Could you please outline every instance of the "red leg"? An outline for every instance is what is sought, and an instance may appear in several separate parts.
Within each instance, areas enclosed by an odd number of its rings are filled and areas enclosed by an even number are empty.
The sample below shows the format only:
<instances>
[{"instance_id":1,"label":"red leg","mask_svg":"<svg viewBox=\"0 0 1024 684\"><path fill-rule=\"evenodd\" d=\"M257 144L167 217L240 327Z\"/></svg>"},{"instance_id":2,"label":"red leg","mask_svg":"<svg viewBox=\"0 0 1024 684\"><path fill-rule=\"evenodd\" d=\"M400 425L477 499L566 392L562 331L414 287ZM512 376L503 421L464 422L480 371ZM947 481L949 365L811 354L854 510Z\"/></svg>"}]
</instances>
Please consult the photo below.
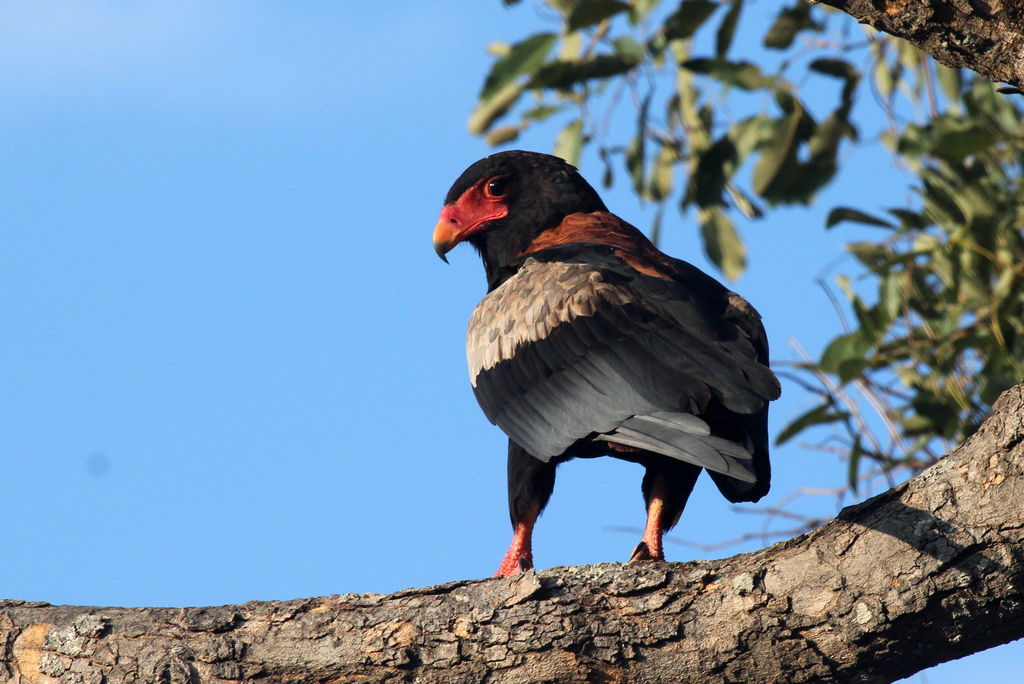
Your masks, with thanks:
<instances>
[{"instance_id":1,"label":"red leg","mask_svg":"<svg viewBox=\"0 0 1024 684\"><path fill-rule=\"evenodd\" d=\"M509 439L508 466L508 495L510 519L514 532L512 542L497 572L497 576L511 576L533 567L532 548L532 535L535 523L546 505L554 487L556 464L534 458L514 442Z\"/></svg>"},{"instance_id":2,"label":"red leg","mask_svg":"<svg viewBox=\"0 0 1024 684\"><path fill-rule=\"evenodd\" d=\"M643 536L630 557L630 562L637 560L665 560L665 548L662 544L662 539L667 531L674 525L679 518L679 513L676 514L676 520L665 520L665 499L654 493L647 504L647 522L643 530Z\"/></svg>"},{"instance_id":3,"label":"red leg","mask_svg":"<svg viewBox=\"0 0 1024 684\"><path fill-rule=\"evenodd\" d=\"M678 513L675 520L669 521L664 520L665 502L656 487L648 503L647 520L642 539L633 552L630 561L647 560L664 560L664 555L662 539L666 531L673 526L678 518Z\"/></svg>"},{"instance_id":4,"label":"red leg","mask_svg":"<svg viewBox=\"0 0 1024 684\"><path fill-rule=\"evenodd\" d=\"M701 470L696 467L685 464L681 464L668 467L649 467L642 486L647 506L647 519L642 539L632 553L630 561L649 560L664 560L663 537L678 521L688 497Z\"/></svg>"},{"instance_id":5,"label":"red leg","mask_svg":"<svg viewBox=\"0 0 1024 684\"><path fill-rule=\"evenodd\" d=\"M532 548L532 532L540 510L534 507L527 510L515 526L512 542L495 575L495 576L508 577L533 567Z\"/></svg>"}]
</instances>

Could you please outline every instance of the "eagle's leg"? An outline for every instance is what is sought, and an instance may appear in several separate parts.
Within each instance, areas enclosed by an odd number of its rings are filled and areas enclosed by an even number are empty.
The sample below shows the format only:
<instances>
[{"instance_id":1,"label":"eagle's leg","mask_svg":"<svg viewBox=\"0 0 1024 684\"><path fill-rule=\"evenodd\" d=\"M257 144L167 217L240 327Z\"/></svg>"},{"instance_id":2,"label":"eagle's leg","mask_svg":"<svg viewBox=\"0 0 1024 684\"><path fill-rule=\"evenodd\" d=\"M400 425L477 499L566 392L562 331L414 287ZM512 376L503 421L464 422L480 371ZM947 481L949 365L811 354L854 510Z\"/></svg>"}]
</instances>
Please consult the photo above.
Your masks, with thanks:
<instances>
[{"instance_id":1,"label":"eagle's leg","mask_svg":"<svg viewBox=\"0 0 1024 684\"><path fill-rule=\"evenodd\" d=\"M495 576L510 576L533 567L532 546L532 534L535 522L546 505L553 490L555 479L555 463L539 461L510 439L508 457L508 499L510 516L514 534L511 544Z\"/></svg>"},{"instance_id":2,"label":"eagle's leg","mask_svg":"<svg viewBox=\"0 0 1024 684\"><path fill-rule=\"evenodd\" d=\"M648 465L642 484L642 490L647 507L647 520L642 539L632 552L630 561L649 560L664 560L663 535L677 523L701 470L698 466L674 461L670 463L660 463Z\"/></svg>"}]
</instances>

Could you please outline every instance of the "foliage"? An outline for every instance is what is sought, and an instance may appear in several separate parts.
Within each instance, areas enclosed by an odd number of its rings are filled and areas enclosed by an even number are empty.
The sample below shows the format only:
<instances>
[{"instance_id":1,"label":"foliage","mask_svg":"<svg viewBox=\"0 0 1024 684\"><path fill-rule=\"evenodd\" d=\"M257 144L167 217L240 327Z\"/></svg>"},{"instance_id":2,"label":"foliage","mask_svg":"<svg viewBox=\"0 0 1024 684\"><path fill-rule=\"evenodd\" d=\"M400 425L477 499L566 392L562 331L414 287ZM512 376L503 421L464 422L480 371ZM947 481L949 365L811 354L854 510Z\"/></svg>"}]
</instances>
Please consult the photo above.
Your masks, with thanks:
<instances>
[{"instance_id":1,"label":"foliage","mask_svg":"<svg viewBox=\"0 0 1024 684\"><path fill-rule=\"evenodd\" d=\"M853 383L875 402L893 438L888 449L863 443L861 426L846 423L854 470L859 456L865 455L888 467L898 463L918 470L976 429L1000 392L1024 378L1024 242L1020 228L1023 224L1024 127L1019 110L988 83L975 78L963 85L955 74L947 74L949 107L920 124L912 123L889 132L884 139L917 177L913 188L919 200L915 209L891 208L884 219L846 208L833 209L827 222L854 221L882 227L886 236L875 242L854 242L846 246L877 290L873 303L866 303L844 279L839 279L855 315L856 327L833 340L809 370L831 374L842 384ZM842 403L835 392L824 392L817 410L838 413ZM850 421L850 416L835 416L834 421ZM797 429L809 415L796 420Z\"/></svg>"},{"instance_id":2,"label":"foliage","mask_svg":"<svg viewBox=\"0 0 1024 684\"><path fill-rule=\"evenodd\" d=\"M834 57L812 60L808 67L816 79L836 80L843 85L836 100L820 123L786 76L786 59L770 74L753 62L729 57L744 4L741 0L720 4L706 0L685 0L656 22L657 1L627 3L604 0L552 1L547 4L562 28L559 32L540 32L512 45L491 46L497 56L469 123L472 133L485 134L492 145L510 142L526 128L559 114L571 114L556 141L555 152L576 163L584 146L595 142L605 163L605 183L613 182L616 156L622 156L634 192L661 207L677 200L682 211L695 211L709 257L733 280L745 268L746 254L731 214L738 211L748 219L762 218L766 206L808 202L835 173L840 141L857 137L849 116L859 75L851 65ZM782 12L764 39L776 51L790 48L797 30L817 31L821 28L802 3ZM635 106L635 134L627 144L604 140L609 118L626 95ZM728 121L722 99L733 90L765 102L760 111ZM715 28L709 55L694 53L697 34ZM533 102L516 110L519 121L497 126L528 93ZM677 175L690 179L681 189L674 187ZM592 113L603 108L603 117Z\"/></svg>"},{"instance_id":3,"label":"foliage","mask_svg":"<svg viewBox=\"0 0 1024 684\"><path fill-rule=\"evenodd\" d=\"M548 0L543 4L553 30L490 48L496 57L468 126L495 145L511 142L526 128L555 119L563 120L554 152L577 164L585 147L594 146L604 164L606 186L623 166L634 193L658 206L651 232L656 239L666 205L696 216L708 255L730 280L742 274L747 256L734 219L761 220L776 206L807 203L836 176L842 142L857 143L861 136L851 114L857 99L880 102L889 124L870 136L881 139L908 175L917 202L878 214L876 207L836 207L829 215L826 228L851 221L880 228L879 240L848 244L859 273L837 279L856 322L831 342L818 361L801 363L799 380L820 397L818 403L784 429L777 439L783 443L815 425L832 425L850 460L850 486L855 487L866 457L885 472L899 464L916 471L933 460L940 449L972 432L999 392L1024 377L1024 260L1021 167L1024 162L1024 130L1018 105L986 81L933 64L908 43L853 26L849 17L799 0L781 9L765 28L742 24L753 3L740 0L684 0L665 8L656 0ZM628 141L613 139L611 121L629 115L634 132ZM745 38L754 30L758 44Z\"/></svg>"}]
</instances>

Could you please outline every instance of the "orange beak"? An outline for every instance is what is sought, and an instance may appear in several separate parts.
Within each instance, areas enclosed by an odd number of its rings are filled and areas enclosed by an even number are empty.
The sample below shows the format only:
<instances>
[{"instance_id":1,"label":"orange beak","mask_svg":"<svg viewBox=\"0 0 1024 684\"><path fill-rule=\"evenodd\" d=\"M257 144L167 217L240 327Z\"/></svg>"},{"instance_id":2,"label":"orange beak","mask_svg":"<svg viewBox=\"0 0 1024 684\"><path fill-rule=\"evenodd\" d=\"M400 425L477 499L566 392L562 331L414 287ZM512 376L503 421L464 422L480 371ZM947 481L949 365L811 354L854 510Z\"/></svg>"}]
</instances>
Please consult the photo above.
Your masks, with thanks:
<instances>
[{"instance_id":1,"label":"orange beak","mask_svg":"<svg viewBox=\"0 0 1024 684\"><path fill-rule=\"evenodd\" d=\"M445 206L442 210L439 220L433 232L433 243L435 251L442 260L448 263L445 255L463 239L464 233L460 229L460 225L454 215L454 206Z\"/></svg>"}]
</instances>

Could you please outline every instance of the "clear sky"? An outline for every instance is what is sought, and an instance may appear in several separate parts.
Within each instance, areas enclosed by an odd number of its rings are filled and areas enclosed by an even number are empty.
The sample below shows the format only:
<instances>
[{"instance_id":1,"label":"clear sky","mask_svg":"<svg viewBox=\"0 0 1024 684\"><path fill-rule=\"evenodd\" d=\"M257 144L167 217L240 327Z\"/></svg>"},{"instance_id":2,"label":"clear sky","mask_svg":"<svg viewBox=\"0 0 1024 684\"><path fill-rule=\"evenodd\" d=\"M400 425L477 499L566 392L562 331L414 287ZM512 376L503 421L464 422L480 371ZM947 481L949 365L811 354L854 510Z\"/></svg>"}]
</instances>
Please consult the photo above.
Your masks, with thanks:
<instances>
[{"instance_id":1,"label":"clear sky","mask_svg":"<svg viewBox=\"0 0 1024 684\"><path fill-rule=\"evenodd\" d=\"M521 38L546 26L530 2L508 11L497 0L442 3L224 2L9 2L0 3L0 320L0 423L6 553L2 597L94 605L201 605L367 591L382 592L492 574L510 538L505 497L505 437L481 415L468 385L464 356L465 321L484 290L482 270L470 247L454 251L445 267L431 249L430 235L447 188L468 164L492 150L466 132L465 122L488 66L487 42ZM838 331L835 314L813 279L824 275L853 231L823 231L823 214L856 187L864 209L903 202L906 186L868 152L851 153L844 180L808 210L787 210L744 230L751 269L734 287L761 309L777 359L794 359L789 339L816 353ZM534 546L538 568L627 559L644 516L638 467L603 459L563 465L551 505L539 525ZM702 480L673 538L709 544L787 523L739 513ZM765 505L777 505L801 487L827 488L843 480L845 465L794 443L775 450L776 480ZM929 672L927 682L1013 679L1024 652L1020 643ZM664 249L709 270L693 226L674 214L666 221ZM610 208L642 228L654 215L621 187L603 193ZM791 382L772 411L774 432L809 405ZM711 558L761 546L756 542L709 553L669 542L669 559ZM819 515L836 511L834 498L802 496L794 509ZM548 151L556 129L543 129L515 145ZM582 171L596 182L601 167L585 158Z\"/></svg>"}]
</instances>

